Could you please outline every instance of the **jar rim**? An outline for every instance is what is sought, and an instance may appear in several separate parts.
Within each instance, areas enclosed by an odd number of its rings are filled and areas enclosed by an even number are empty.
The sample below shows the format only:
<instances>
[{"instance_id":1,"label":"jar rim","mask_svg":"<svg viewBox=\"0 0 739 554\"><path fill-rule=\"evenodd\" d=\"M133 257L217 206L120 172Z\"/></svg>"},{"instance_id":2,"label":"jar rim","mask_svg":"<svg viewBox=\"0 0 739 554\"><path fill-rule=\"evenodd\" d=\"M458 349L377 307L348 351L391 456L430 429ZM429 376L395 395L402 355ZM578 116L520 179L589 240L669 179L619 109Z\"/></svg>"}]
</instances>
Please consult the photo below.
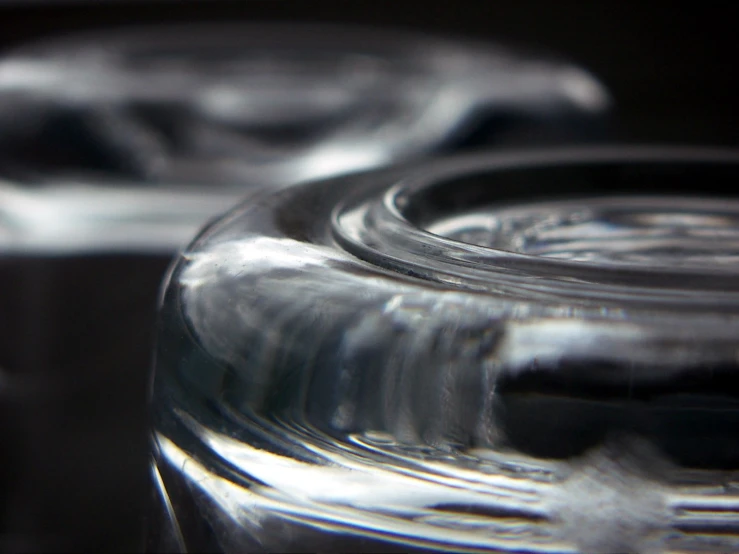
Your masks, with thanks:
<instances>
[{"instance_id":1,"label":"jar rim","mask_svg":"<svg viewBox=\"0 0 739 554\"><path fill-rule=\"evenodd\" d=\"M408 172L402 179L362 197L345 199L334 210L332 217L333 232L339 243L353 254L396 270L418 269L423 256L431 256L436 268L423 274L432 279L444 274L455 277L443 281L490 291L490 283L525 277L536 279L535 290L557 296L601 299L618 297L625 302L659 300L675 305L731 306L735 309L739 302L739 266L707 266L666 267L648 263L643 265L594 263L534 255L473 244L431 232L428 228L441 213L455 217L476 202L519 206L529 198L543 195L557 202L578 193L588 199L608 197L625 187L631 191L630 197L658 199L669 204L678 197L692 199L725 190L726 182L739 177L739 154L731 150L681 147L599 147L499 154L482 154L453 158ZM642 189L646 181L652 181L652 191ZM608 182L593 182L599 176L606 176ZM524 183L518 191L511 182ZM574 179L572 185L568 191L566 179ZM487 181L488 187L481 186L480 180ZM723 182L711 183L710 177ZM641 186L643 194L635 195Z\"/></svg>"}]
</instances>

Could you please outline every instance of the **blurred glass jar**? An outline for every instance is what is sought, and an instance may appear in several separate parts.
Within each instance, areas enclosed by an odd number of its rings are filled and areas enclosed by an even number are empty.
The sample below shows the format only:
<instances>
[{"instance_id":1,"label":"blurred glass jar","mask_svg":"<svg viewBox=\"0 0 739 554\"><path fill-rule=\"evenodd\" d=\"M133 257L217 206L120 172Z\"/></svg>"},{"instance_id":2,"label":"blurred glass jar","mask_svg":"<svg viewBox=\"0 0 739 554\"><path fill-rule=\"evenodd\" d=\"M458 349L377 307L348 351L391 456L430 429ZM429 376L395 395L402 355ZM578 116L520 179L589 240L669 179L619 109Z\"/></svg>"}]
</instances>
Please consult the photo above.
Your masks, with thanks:
<instances>
[{"instance_id":1,"label":"blurred glass jar","mask_svg":"<svg viewBox=\"0 0 739 554\"><path fill-rule=\"evenodd\" d=\"M545 140L588 140L602 127L609 104L607 92L589 73L571 64L485 44L457 42L422 35L361 28L283 24L224 24L145 28L92 33L30 45L9 54L0 64L0 175L23 185L64 187L119 186L126 193L119 218L114 214L116 201L101 197L105 222L130 221L129 230L136 236L153 217L172 222L174 217L191 223L182 240L188 240L213 211L212 201L205 201L198 215L192 213L205 192L212 196L219 187L228 187L233 199L246 186L282 186L305 180L372 168L466 145L513 142L513 136L530 143ZM170 191L168 208L152 209L165 190ZM140 217L132 222L132 205L140 200ZM158 242L158 233L148 233L153 244ZM145 186L135 194L130 188Z\"/></svg>"},{"instance_id":2,"label":"blurred glass jar","mask_svg":"<svg viewBox=\"0 0 739 554\"><path fill-rule=\"evenodd\" d=\"M149 538L150 551L294 552L298 551L727 552L739 550L739 374L737 368L739 313L739 201L726 195L739 178L739 155L733 152L669 149L593 149L454 158L320 182L274 194L259 193L201 234L174 266L163 298L153 393L157 497Z\"/></svg>"}]
</instances>

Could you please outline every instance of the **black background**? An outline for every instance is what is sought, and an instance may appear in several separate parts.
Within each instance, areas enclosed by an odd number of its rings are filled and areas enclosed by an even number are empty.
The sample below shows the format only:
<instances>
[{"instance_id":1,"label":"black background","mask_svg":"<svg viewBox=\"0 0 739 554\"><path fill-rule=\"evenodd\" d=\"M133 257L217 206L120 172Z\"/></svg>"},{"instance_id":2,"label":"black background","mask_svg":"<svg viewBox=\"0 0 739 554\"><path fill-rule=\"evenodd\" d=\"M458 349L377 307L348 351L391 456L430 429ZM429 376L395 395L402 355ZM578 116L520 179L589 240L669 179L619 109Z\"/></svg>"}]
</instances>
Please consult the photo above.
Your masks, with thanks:
<instances>
[{"instance_id":1,"label":"black background","mask_svg":"<svg viewBox=\"0 0 739 554\"><path fill-rule=\"evenodd\" d=\"M13 402L0 403L0 421L14 419L15 425L0 429L1 449L19 448L23 455L0 457L0 550L82 550L129 551L136 547L146 476L143 397L156 290L167 260L138 258L43 260L4 257L0 263L0 355L0 365L27 378L28 394L17 394ZM91 28L181 21L246 20L329 21L399 27L527 45L559 52L594 72L612 92L617 104L615 138L621 141L700 144L736 146L739 136L739 79L735 78L738 39L730 3L518 0L513 2L316 0L161 0L154 2L121 2L55 3L47 8L38 3L0 5L0 49L4 50L37 37ZM44 375L44 385L32 377Z\"/></svg>"}]
</instances>

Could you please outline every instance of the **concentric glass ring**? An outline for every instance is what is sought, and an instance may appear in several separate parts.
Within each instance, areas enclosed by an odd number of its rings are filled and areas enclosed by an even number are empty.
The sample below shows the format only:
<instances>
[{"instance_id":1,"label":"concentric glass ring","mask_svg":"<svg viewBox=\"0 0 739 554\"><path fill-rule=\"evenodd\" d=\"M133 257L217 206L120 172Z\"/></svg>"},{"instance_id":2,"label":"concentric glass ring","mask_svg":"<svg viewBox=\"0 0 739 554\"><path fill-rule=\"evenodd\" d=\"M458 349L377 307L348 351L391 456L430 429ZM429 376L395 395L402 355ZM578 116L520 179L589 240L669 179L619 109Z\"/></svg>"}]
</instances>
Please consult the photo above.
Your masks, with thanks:
<instances>
[{"instance_id":1,"label":"concentric glass ring","mask_svg":"<svg viewBox=\"0 0 739 554\"><path fill-rule=\"evenodd\" d=\"M470 282L456 281L459 285L474 287L473 282L500 287L505 282L520 283L522 275L538 279L554 294L589 295L603 299L633 295L636 302L644 303L645 295L675 303L723 304L736 296L739 246L737 227L738 202L727 197L715 199L705 196L730 189L734 154L686 150L678 160L671 150L622 151L590 150L587 188L562 182L570 174L585 171L579 157L562 158L560 153L525 156L530 174L550 174L551 184L543 183L536 187L504 187L508 174L519 173L520 156L499 156L498 174L503 186L481 184L476 174L487 172L487 159L470 158L440 174L406 179L381 195L350 206L343 205L334 212L334 236L345 248L361 256L379 259L397 257L393 263L411 265L417 254L420 265L432 267L436 275L447 265L455 275L468 272ZM679 174L678 178L647 183L614 183L613 177L595 182L599 173L608 176L617 164L623 166L615 171L638 173L651 165L652 171ZM540 237L521 238L538 230L549 241L559 225L566 230L557 243L561 251L552 255L528 252L533 247L515 249L517 241L544 242ZM580 258L567 251L584 240L589 243L593 260ZM597 254L625 253L621 262ZM589 191L591 197L560 200ZM644 222L629 228L628 217ZM713 181L699 187L697 181L704 179ZM477 204L484 209L469 213ZM537 197L556 200L536 202ZM444 221L445 211L453 214ZM464 179L454 179L464 171Z\"/></svg>"},{"instance_id":2,"label":"concentric glass ring","mask_svg":"<svg viewBox=\"0 0 739 554\"><path fill-rule=\"evenodd\" d=\"M461 157L309 184L273 194L258 194L202 233L174 265L163 298L153 395L158 520L151 544L186 551L342 551L593 552L732 551L739 548L739 405L737 367L738 309L732 264L737 201L725 193L739 175L739 158L735 153L694 149L611 148Z\"/></svg>"}]
</instances>

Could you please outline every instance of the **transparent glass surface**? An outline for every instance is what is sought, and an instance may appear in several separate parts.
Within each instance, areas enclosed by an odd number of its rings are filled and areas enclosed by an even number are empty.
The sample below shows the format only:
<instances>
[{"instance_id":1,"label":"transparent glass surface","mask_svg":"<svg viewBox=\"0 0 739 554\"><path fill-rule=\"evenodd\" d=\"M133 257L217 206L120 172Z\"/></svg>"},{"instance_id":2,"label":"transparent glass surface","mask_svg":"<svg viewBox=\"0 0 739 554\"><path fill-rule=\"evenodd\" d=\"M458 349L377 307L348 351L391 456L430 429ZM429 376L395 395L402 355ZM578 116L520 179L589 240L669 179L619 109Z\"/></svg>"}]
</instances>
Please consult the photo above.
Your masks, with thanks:
<instances>
[{"instance_id":1,"label":"transparent glass surface","mask_svg":"<svg viewBox=\"0 0 739 554\"><path fill-rule=\"evenodd\" d=\"M609 105L608 93L592 75L571 63L500 47L399 32L335 26L260 23L168 26L88 33L40 42L9 53L0 61L0 177L0 193L13 197L3 208L4 212L24 204L37 206L31 216L11 214L9 228L34 227L23 240L26 246L68 235L71 243L102 220L111 224L111 238L102 228L92 242L113 249L128 235L132 246L161 249L176 236L180 247L211 216L236 203L245 187L280 187L301 181L377 167L471 144L494 142L533 126L545 125L550 139L588 138L590 126L602 123ZM59 225L74 218L80 227L59 229ZM48 213L62 214L46 225ZM15 191L12 187L33 188L32 192ZM113 192L94 190L102 186L117 189Z\"/></svg>"},{"instance_id":2,"label":"transparent glass surface","mask_svg":"<svg viewBox=\"0 0 739 554\"><path fill-rule=\"evenodd\" d=\"M732 195L739 173L737 153L686 149L588 149L461 157L319 182L277 193L260 192L204 231L173 266L163 297L153 386L155 507L150 523L150 551L283 552L457 551L462 552L728 552L739 550L739 383L736 340L739 332L738 200Z\"/></svg>"}]
</instances>

